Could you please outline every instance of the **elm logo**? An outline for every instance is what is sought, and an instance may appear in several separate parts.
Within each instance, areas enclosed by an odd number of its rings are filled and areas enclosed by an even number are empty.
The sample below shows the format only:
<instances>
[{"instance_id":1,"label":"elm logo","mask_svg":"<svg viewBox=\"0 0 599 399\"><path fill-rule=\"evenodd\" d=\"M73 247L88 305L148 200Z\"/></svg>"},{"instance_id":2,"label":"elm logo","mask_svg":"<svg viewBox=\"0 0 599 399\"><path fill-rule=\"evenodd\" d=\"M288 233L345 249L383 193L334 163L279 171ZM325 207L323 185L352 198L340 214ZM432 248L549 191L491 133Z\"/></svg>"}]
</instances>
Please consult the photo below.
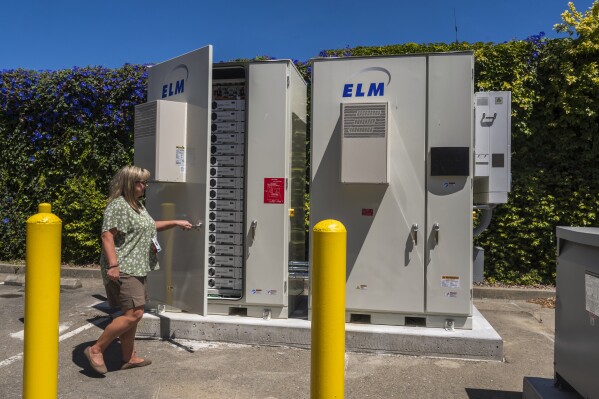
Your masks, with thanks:
<instances>
[{"instance_id":1,"label":"elm logo","mask_svg":"<svg viewBox=\"0 0 599 399\"><path fill-rule=\"evenodd\" d=\"M162 99L184 93L185 89L185 82L188 78L188 70L187 66L183 64L178 64L168 75L166 81L169 82L162 86L162 96L161 94Z\"/></svg>"},{"instance_id":2,"label":"elm logo","mask_svg":"<svg viewBox=\"0 0 599 399\"><path fill-rule=\"evenodd\" d=\"M370 67L361 70L350 77L350 83L346 83L343 87L342 93L342 97L381 97L385 95L385 87L390 84L391 78L389 71L381 67Z\"/></svg>"}]
</instances>

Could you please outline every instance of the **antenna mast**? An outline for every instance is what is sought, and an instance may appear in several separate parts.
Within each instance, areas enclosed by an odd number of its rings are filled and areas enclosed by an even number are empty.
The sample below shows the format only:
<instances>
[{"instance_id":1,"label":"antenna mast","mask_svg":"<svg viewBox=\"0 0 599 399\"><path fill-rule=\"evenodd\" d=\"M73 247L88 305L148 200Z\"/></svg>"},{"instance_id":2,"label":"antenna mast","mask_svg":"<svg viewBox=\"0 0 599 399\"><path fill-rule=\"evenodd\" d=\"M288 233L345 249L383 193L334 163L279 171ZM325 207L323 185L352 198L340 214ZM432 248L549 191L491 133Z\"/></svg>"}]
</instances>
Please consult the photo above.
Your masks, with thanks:
<instances>
[{"instance_id":1,"label":"antenna mast","mask_svg":"<svg viewBox=\"0 0 599 399\"><path fill-rule=\"evenodd\" d=\"M457 24L456 11L454 6L454 20L455 38L455 43L458 44L458 28Z\"/></svg>"}]
</instances>

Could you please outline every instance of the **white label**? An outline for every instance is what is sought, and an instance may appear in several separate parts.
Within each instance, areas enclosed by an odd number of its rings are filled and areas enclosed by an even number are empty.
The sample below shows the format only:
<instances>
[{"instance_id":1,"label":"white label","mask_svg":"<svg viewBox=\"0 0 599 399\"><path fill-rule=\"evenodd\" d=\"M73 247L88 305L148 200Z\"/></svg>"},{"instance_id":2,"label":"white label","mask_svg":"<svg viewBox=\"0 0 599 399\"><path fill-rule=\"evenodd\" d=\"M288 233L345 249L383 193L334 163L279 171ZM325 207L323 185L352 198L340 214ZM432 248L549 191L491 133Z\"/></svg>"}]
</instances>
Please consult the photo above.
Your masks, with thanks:
<instances>
[{"instance_id":1,"label":"white label","mask_svg":"<svg viewBox=\"0 0 599 399\"><path fill-rule=\"evenodd\" d=\"M441 282L441 286L445 288L459 288L460 286L460 278L457 276L442 276Z\"/></svg>"},{"instance_id":2,"label":"white label","mask_svg":"<svg viewBox=\"0 0 599 399\"><path fill-rule=\"evenodd\" d=\"M183 173L185 172L185 148L183 147L176 147L176 155L175 159L176 161L176 165L179 166L180 172Z\"/></svg>"},{"instance_id":3,"label":"white label","mask_svg":"<svg viewBox=\"0 0 599 399\"><path fill-rule=\"evenodd\" d=\"M585 283L586 303L585 307L587 311L591 313L596 316L599 316L599 278L596 276L586 272L585 277Z\"/></svg>"},{"instance_id":4,"label":"white label","mask_svg":"<svg viewBox=\"0 0 599 399\"><path fill-rule=\"evenodd\" d=\"M161 246L160 246L158 241L156 237L152 237L152 241L154 248L154 249L156 253L161 252Z\"/></svg>"}]
</instances>

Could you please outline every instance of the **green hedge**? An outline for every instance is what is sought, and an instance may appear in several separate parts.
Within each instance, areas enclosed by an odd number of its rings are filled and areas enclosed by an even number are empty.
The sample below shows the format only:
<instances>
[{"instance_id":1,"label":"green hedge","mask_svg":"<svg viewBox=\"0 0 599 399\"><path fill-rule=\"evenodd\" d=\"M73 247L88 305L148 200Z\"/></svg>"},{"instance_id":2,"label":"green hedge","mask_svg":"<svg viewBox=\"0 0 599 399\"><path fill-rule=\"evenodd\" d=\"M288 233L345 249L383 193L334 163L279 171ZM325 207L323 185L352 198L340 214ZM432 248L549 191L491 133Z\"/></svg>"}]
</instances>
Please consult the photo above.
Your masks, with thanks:
<instances>
[{"instance_id":1,"label":"green hedge","mask_svg":"<svg viewBox=\"0 0 599 399\"><path fill-rule=\"evenodd\" d=\"M568 38L548 40L543 33L504 43L407 44L377 47L357 47L323 51L321 57L361 56L473 50L475 54L475 82L477 90L510 90L512 94L512 192L508 203L496 208L491 226L474 241L485 249L486 279L511 284L550 284L555 282L555 227L559 225L583 226L598 225L599 193L599 24L599 0L587 12L579 13L571 3L556 30L568 34ZM63 221L63 263L97 263L100 248L98 235L109 180L119 167L132 162L134 105L145 102L146 66L126 65L114 70L97 67L52 71L9 70L0 72L0 196L0 260L8 261L25 258L25 220L37 211L38 203L51 202L54 211ZM308 63L295 62L309 81L310 69Z\"/></svg>"},{"instance_id":2,"label":"green hedge","mask_svg":"<svg viewBox=\"0 0 599 399\"><path fill-rule=\"evenodd\" d=\"M36 72L23 70L1 71L0 76L0 178L1 217L0 230L0 259L7 261L25 258L25 228L28 217L36 213L40 202L51 202L55 214L63 220L62 258L65 263L93 263L99 260L99 230L110 178L122 165L131 163L133 150L133 114L134 106L145 101L145 90L147 74L145 66L127 65L115 71L100 67L76 68L69 70Z\"/></svg>"}]
</instances>

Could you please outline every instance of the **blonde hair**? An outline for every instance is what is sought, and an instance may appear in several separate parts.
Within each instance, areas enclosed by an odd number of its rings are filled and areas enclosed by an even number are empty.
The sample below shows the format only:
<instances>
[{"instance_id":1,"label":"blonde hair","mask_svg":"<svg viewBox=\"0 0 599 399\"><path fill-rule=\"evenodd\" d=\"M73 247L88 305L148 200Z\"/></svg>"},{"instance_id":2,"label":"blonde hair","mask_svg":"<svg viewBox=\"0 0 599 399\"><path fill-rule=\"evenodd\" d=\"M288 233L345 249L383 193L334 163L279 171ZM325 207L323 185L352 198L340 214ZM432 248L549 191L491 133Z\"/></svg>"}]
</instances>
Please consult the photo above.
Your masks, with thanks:
<instances>
[{"instance_id":1,"label":"blonde hair","mask_svg":"<svg viewBox=\"0 0 599 399\"><path fill-rule=\"evenodd\" d=\"M111 182L108 200L109 203L119 197L122 196L129 205L138 213L140 213L141 205L135 196L135 186L136 182L147 180L150 176L150 172L148 170L135 166L132 165L128 166L124 166L116 173Z\"/></svg>"}]
</instances>

